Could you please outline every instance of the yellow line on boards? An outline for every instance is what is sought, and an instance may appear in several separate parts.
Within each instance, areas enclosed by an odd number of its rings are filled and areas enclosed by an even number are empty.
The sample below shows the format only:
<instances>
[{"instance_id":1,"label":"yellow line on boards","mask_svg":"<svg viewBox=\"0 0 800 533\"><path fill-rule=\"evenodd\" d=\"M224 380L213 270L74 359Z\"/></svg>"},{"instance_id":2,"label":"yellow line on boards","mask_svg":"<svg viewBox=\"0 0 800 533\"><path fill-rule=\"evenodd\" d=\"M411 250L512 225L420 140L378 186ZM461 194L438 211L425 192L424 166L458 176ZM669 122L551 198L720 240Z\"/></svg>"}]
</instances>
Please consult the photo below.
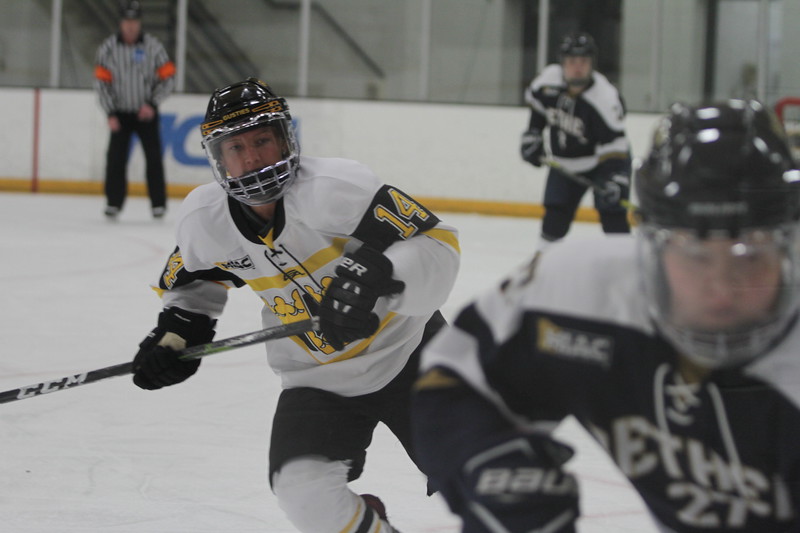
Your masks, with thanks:
<instances>
[{"instance_id":1,"label":"yellow line on boards","mask_svg":"<svg viewBox=\"0 0 800 533\"><path fill-rule=\"evenodd\" d=\"M413 197L434 212L476 213L485 215L541 218L545 212L542 205L530 203L423 197ZM37 184L37 192L59 194L103 194L103 182L52 180L39 180ZM0 178L0 192L32 192L32 184L30 179ZM167 195L172 198L182 198L199 185L167 184ZM584 222L595 222L599 221L596 210L580 206L574 220ZM129 195L142 197L147 195L145 183L129 183Z\"/></svg>"}]
</instances>

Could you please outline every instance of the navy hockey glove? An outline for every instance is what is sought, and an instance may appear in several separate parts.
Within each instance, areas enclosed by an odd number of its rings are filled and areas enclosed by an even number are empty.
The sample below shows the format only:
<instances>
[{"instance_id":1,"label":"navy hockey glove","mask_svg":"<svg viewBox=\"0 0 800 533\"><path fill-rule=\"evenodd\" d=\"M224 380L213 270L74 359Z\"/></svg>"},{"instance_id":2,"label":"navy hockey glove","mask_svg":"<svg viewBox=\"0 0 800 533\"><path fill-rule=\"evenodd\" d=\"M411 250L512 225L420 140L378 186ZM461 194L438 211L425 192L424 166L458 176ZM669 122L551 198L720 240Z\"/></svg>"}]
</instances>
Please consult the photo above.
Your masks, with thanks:
<instances>
[{"instance_id":1,"label":"navy hockey glove","mask_svg":"<svg viewBox=\"0 0 800 533\"><path fill-rule=\"evenodd\" d=\"M460 478L462 492L466 502L461 513L464 524L463 533L484 533L490 531L546 531L554 533L574 533L579 512L577 483L574 476L562 470L562 466L574 453L570 447L542 435L524 435L516 433L504 435L472 456L463 466ZM495 524L502 524L502 528L497 528Z\"/></svg>"},{"instance_id":2,"label":"navy hockey glove","mask_svg":"<svg viewBox=\"0 0 800 533\"><path fill-rule=\"evenodd\" d=\"M186 347L211 342L215 333L214 327L217 322L205 315L191 312L172 306L159 313L158 324L139 345L139 350L133 361L134 383L142 389L153 390L179 383L187 379L196 372L200 364L200 359L185 361L179 359L176 351Z\"/></svg>"},{"instance_id":3,"label":"navy hockey glove","mask_svg":"<svg viewBox=\"0 0 800 533\"><path fill-rule=\"evenodd\" d=\"M372 311L379 297L402 292L405 287L404 282L392 278L393 266L390 260L378 250L363 245L353 253L345 254L340 265L335 270L336 275L324 293L319 309L320 329L326 341L337 350L341 350L346 344L354 340L368 337L377 331L379 324L378 316Z\"/></svg>"},{"instance_id":4,"label":"navy hockey glove","mask_svg":"<svg viewBox=\"0 0 800 533\"><path fill-rule=\"evenodd\" d=\"M521 155L524 160L537 167L541 167L544 156L544 148L542 135L539 130L530 130L523 133L521 139Z\"/></svg>"}]
</instances>

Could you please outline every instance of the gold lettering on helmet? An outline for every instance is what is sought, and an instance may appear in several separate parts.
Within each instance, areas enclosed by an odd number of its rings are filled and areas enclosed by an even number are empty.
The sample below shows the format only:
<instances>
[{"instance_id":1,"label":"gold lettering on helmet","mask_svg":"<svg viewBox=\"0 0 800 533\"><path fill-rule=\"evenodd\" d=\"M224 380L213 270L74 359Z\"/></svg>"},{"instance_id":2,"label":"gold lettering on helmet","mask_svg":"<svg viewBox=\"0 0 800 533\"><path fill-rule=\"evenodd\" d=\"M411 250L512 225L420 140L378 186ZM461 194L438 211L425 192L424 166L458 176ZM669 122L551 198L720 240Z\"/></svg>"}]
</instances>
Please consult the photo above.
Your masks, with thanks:
<instances>
[{"instance_id":1,"label":"gold lettering on helmet","mask_svg":"<svg viewBox=\"0 0 800 533\"><path fill-rule=\"evenodd\" d=\"M209 134L214 129L222 125L227 121L233 118L254 112L249 108L244 108L225 115L219 120L212 121L206 122L201 124L201 134L204 136Z\"/></svg>"},{"instance_id":2,"label":"gold lettering on helmet","mask_svg":"<svg viewBox=\"0 0 800 533\"><path fill-rule=\"evenodd\" d=\"M230 113L225 115L223 115L222 120L225 121L229 120L236 117L251 113L252 112L250 108L243 108Z\"/></svg>"},{"instance_id":3,"label":"gold lettering on helmet","mask_svg":"<svg viewBox=\"0 0 800 533\"><path fill-rule=\"evenodd\" d=\"M231 112L225 115L219 120L206 122L201 124L201 135L206 136L214 129L223 124L227 121L240 116L253 113L266 112L274 113L286 111L285 101L281 99L271 100L254 108L245 108Z\"/></svg>"}]
</instances>

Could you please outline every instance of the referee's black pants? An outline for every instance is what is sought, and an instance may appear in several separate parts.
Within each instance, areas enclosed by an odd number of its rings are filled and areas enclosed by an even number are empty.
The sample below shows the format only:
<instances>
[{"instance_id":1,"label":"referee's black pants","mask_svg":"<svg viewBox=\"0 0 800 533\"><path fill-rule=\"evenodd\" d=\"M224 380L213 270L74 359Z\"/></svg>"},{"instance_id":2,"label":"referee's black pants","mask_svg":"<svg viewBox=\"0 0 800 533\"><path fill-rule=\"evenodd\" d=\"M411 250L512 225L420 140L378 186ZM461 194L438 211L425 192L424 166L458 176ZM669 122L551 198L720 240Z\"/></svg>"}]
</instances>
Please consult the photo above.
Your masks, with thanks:
<instances>
[{"instance_id":1,"label":"referee's black pants","mask_svg":"<svg viewBox=\"0 0 800 533\"><path fill-rule=\"evenodd\" d=\"M105 181L105 193L107 200L107 205L122 208L127 194L127 166L129 157L131 136L134 132L140 139L144 152L146 163L146 179L150 201L152 207L164 207L166 203L166 188L161 150L160 127L160 117L157 111L152 121L145 122L138 120L136 113L117 113L120 124L120 130L111 133L107 154Z\"/></svg>"}]
</instances>

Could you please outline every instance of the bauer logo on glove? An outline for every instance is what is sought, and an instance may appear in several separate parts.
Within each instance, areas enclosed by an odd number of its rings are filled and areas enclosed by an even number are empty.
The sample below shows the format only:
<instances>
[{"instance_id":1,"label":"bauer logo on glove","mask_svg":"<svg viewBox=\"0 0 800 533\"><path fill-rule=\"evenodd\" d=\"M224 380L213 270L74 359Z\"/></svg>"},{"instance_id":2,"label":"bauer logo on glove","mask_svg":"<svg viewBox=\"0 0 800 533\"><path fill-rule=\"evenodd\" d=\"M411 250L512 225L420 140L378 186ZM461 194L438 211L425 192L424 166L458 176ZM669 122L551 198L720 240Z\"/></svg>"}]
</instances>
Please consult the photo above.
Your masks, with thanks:
<instances>
[{"instance_id":1,"label":"bauer logo on glove","mask_svg":"<svg viewBox=\"0 0 800 533\"><path fill-rule=\"evenodd\" d=\"M354 261L351 256L345 255L342 260L342 264L340 268L342 268L358 276L363 276L367 272L367 268L360 264Z\"/></svg>"}]
</instances>

